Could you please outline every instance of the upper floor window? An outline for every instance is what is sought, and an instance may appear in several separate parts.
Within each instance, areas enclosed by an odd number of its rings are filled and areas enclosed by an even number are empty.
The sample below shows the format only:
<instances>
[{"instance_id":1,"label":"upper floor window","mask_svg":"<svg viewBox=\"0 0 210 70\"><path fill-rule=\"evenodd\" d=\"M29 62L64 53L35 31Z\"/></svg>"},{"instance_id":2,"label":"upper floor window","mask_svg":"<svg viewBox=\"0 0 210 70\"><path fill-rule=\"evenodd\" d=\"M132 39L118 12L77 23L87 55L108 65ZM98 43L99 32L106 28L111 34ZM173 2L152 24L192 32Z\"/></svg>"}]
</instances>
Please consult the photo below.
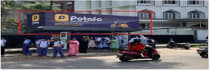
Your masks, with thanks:
<instances>
[{"instance_id":1,"label":"upper floor window","mask_svg":"<svg viewBox=\"0 0 210 70\"><path fill-rule=\"evenodd\" d=\"M197 11L192 11L188 13L189 18L194 19L203 19L205 17L203 12Z\"/></svg>"},{"instance_id":2,"label":"upper floor window","mask_svg":"<svg viewBox=\"0 0 210 70\"><path fill-rule=\"evenodd\" d=\"M147 4L151 3L151 0L137 0L137 3L140 4Z\"/></svg>"},{"instance_id":3,"label":"upper floor window","mask_svg":"<svg viewBox=\"0 0 210 70\"><path fill-rule=\"evenodd\" d=\"M198 0L188 0L188 4L193 5L200 4L200 1Z\"/></svg>"},{"instance_id":4,"label":"upper floor window","mask_svg":"<svg viewBox=\"0 0 210 70\"><path fill-rule=\"evenodd\" d=\"M168 20L173 19L178 19L180 15L179 12L178 12L171 10L169 11L167 11L163 13L163 15L164 19Z\"/></svg>"},{"instance_id":5,"label":"upper floor window","mask_svg":"<svg viewBox=\"0 0 210 70\"><path fill-rule=\"evenodd\" d=\"M175 0L163 0L163 4L177 4L177 1Z\"/></svg>"},{"instance_id":6,"label":"upper floor window","mask_svg":"<svg viewBox=\"0 0 210 70\"><path fill-rule=\"evenodd\" d=\"M139 19L150 19L150 15L152 14L150 14L148 10L142 10L144 11L148 11L148 12L139 12L138 15ZM153 19L155 15L153 11L152 15L153 13Z\"/></svg>"}]
</instances>

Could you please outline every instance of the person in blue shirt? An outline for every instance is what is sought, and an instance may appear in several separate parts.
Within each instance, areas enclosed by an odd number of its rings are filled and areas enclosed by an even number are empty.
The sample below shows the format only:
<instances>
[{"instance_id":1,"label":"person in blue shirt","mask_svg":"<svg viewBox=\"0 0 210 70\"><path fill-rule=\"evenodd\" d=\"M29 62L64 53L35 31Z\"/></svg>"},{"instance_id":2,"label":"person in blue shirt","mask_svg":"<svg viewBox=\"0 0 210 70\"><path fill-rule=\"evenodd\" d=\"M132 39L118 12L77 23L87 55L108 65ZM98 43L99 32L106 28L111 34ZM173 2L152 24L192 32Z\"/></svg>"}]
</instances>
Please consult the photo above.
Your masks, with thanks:
<instances>
[{"instance_id":1,"label":"person in blue shirt","mask_svg":"<svg viewBox=\"0 0 210 70\"><path fill-rule=\"evenodd\" d=\"M37 56L47 56L47 52L49 44L50 43L46 40L48 39L43 39L39 41L39 47L40 47L39 51L39 55Z\"/></svg>"},{"instance_id":2,"label":"person in blue shirt","mask_svg":"<svg viewBox=\"0 0 210 70\"><path fill-rule=\"evenodd\" d=\"M62 48L64 46L64 42L60 41L60 39L56 38L54 42L53 48L54 46L53 53L53 58L56 58L58 52L60 54L61 58L64 58L64 54Z\"/></svg>"},{"instance_id":3,"label":"person in blue shirt","mask_svg":"<svg viewBox=\"0 0 210 70\"><path fill-rule=\"evenodd\" d=\"M32 55L31 50L30 52L30 48L32 45L32 41L30 39L26 38L23 43L22 50L24 55Z\"/></svg>"}]
</instances>

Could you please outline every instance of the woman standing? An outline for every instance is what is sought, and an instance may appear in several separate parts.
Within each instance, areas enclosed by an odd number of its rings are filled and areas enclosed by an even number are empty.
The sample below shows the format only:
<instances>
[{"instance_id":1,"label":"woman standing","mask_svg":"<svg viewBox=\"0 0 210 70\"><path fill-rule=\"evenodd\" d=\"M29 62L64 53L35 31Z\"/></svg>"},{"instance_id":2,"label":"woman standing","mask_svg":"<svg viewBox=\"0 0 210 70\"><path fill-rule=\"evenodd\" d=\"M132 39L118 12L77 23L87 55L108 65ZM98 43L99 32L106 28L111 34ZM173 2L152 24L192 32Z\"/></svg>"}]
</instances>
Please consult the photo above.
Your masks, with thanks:
<instances>
[{"instance_id":1,"label":"woman standing","mask_svg":"<svg viewBox=\"0 0 210 70\"><path fill-rule=\"evenodd\" d=\"M115 37L113 37L111 41L111 47L113 51L117 51L119 47L118 40L117 41Z\"/></svg>"},{"instance_id":2,"label":"woman standing","mask_svg":"<svg viewBox=\"0 0 210 70\"><path fill-rule=\"evenodd\" d=\"M81 42L80 40L79 51L81 53L87 53L88 45L89 37L87 36L83 36Z\"/></svg>"},{"instance_id":3,"label":"woman standing","mask_svg":"<svg viewBox=\"0 0 210 70\"><path fill-rule=\"evenodd\" d=\"M96 46L95 42L93 38L94 37L90 37L89 43L88 44L88 48L95 48Z\"/></svg>"},{"instance_id":4,"label":"woman standing","mask_svg":"<svg viewBox=\"0 0 210 70\"><path fill-rule=\"evenodd\" d=\"M76 56L79 52L79 42L80 41L76 40L76 38L71 38L73 39L68 41L69 45L69 50L68 55L71 56Z\"/></svg>"}]
</instances>

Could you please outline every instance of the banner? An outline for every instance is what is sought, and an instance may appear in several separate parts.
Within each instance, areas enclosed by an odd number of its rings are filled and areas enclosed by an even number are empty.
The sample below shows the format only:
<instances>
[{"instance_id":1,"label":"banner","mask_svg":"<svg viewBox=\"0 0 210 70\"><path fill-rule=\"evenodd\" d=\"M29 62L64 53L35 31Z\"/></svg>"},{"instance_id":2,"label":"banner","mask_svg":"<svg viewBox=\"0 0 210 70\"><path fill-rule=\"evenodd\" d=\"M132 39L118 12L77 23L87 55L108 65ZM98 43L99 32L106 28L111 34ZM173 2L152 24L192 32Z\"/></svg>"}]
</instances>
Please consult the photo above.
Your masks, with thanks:
<instances>
[{"instance_id":1,"label":"banner","mask_svg":"<svg viewBox=\"0 0 210 70\"><path fill-rule=\"evenodd\" d=\"M33 26L31 27L44 26L61 26L78 27L86 27L103 28L133 28L138 29L139 27L139 19L138 17L124 16L119 16L107 15L103 15L85 14L67 13L54 13L51 12L47 13L32 13L27 15L28 21L28 27Z\"/></svg>"}]
</instances>

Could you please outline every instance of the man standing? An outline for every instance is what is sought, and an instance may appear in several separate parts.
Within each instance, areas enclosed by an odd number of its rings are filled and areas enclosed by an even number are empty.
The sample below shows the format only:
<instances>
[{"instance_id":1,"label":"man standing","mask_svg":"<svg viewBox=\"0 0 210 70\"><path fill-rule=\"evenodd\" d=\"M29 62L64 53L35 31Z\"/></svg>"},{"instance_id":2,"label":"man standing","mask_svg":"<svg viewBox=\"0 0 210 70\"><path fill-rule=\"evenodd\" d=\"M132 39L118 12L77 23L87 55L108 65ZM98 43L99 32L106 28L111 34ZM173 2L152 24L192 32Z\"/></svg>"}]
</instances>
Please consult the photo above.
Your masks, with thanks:
<instances>
[{"instance_id":1,"label":"man standing","mask_svg":"<svg viewBox=\"0 0 210 70\"><path fill-rule=\"evenodd\" d=\"M62 59L64 56L62 48L64 45L64 43L57 38L58 39L55 39L53 47L54 47L53 52L53 58L56 58L57 54L57 52L61 55Z\"/></svg>"},{"instance_id":2,"label":"man standing","mask_svg":"<svg viewBox=\"0 0 210 70\"><path fill-rule=\"evenodd\" d=\"M47 52L49 44L49 43L46 39L42 39L40 42L40 50L39 48L40 51L38 56L47 56Z\"/></svg>"},{"instance_id":3,"label":"man standing","mask_svg":"<svg viewBox=\"0 0 210 70\"><path fill-rule=\"evenodd\" d=\"M30 50L30 48L32 44L31 40L26 38L24 42L23 41L23 45L22 50L24 55L31 55L32 54Z\"/></svg>"},{"instance_id":4,"label":"man standing","mask_svg":"<svg viewBox=\"0 0 210 70\"><path fill-rule=\"evenodd\" d=\"M1 41L1 56L4 56L5 52L6 40L7 39L2 38Z\"/></svg>"}]
</instances>

